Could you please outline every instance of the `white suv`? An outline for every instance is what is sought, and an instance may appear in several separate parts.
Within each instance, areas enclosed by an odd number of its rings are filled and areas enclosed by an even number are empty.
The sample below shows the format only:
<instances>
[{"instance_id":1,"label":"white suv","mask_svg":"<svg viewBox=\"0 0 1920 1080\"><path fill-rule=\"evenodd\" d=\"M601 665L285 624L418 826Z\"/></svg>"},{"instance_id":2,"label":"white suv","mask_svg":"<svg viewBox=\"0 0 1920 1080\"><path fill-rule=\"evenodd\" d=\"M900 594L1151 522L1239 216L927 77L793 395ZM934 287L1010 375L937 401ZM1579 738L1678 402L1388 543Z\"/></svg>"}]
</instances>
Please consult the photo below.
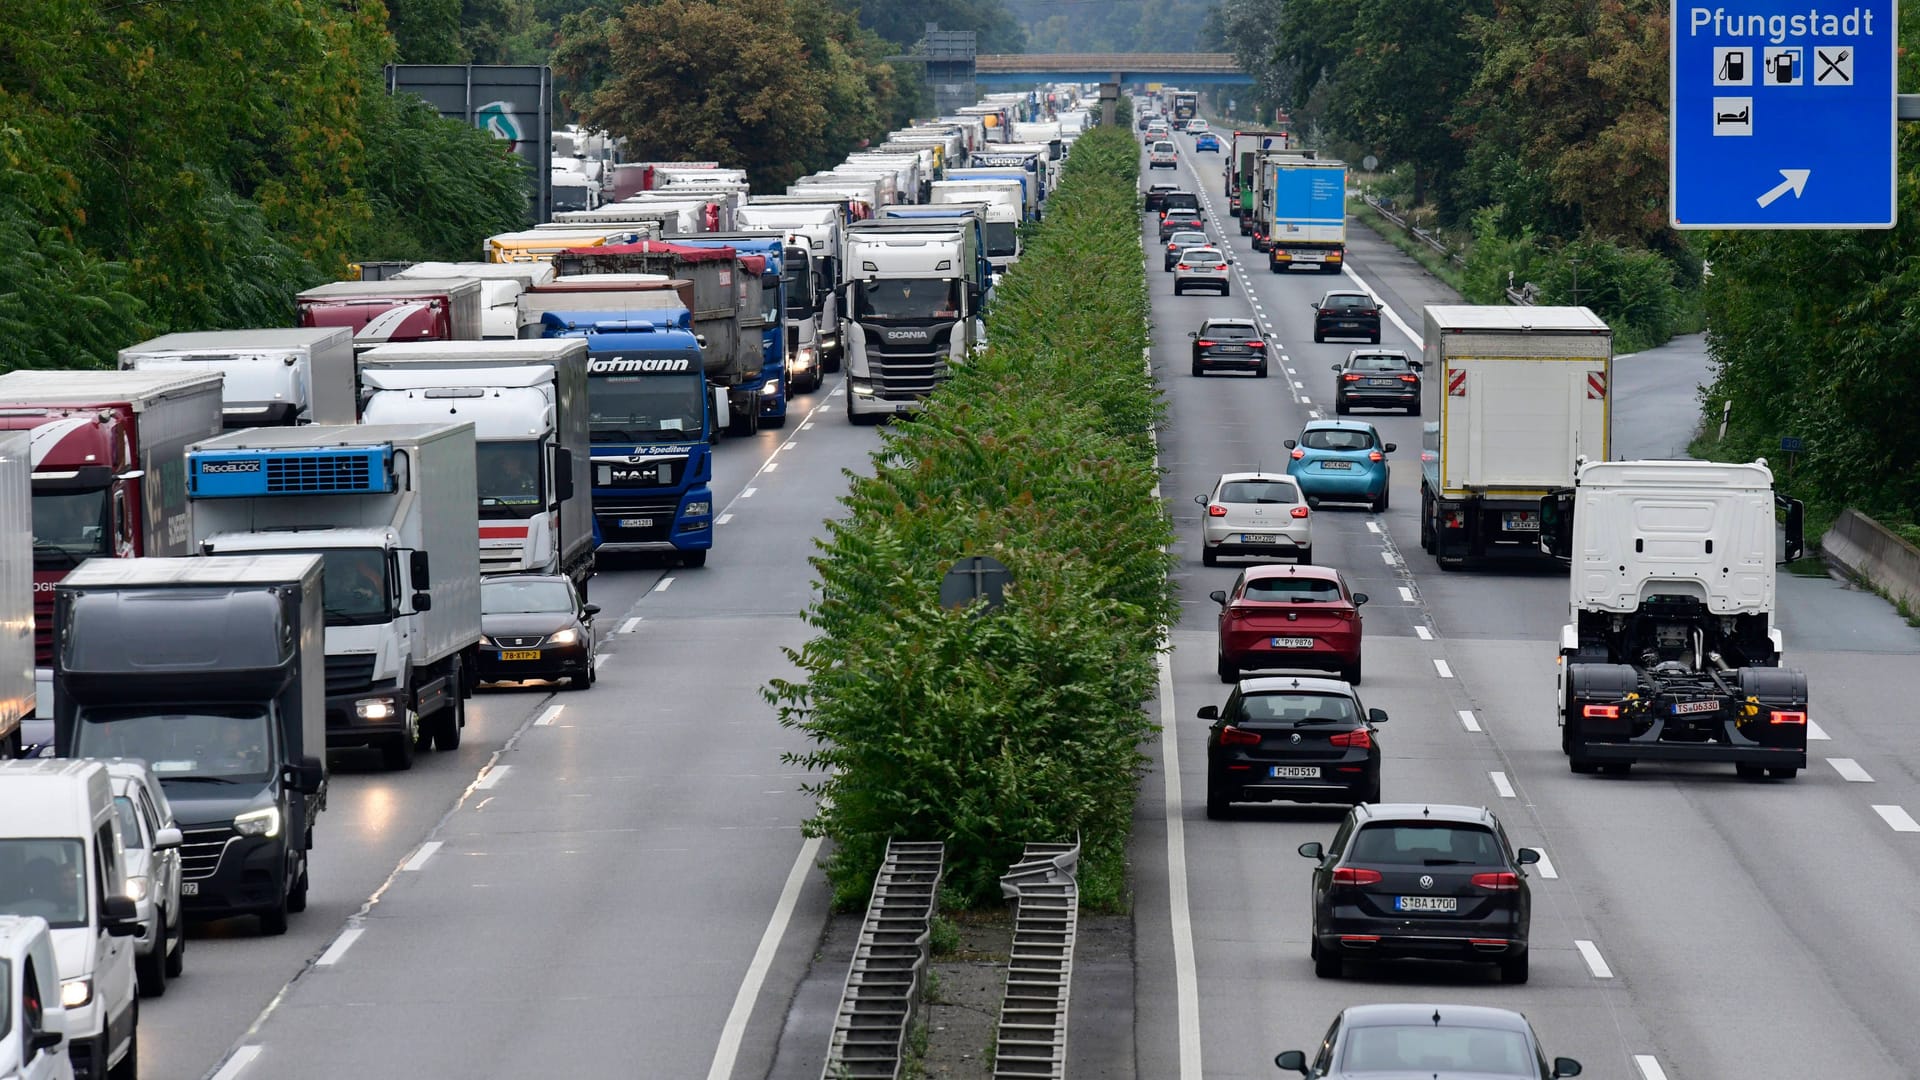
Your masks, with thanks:
<instances>
[{"instance_id":1,"label":"white suv","mask_svg":"<svg viewBox=\"0 0 1920 1080\"><path fill-rule=\"evenodd\" d=\"M1221 557L1247 557L1269 562L1287 557L1303 565L1312 562L1311 511L1294 476L1256 472L1239 472L1220 475L1210 494L1194 496L1203 509L1201 532L1203 565L1216 566Z\"/></svg>"},{"instance_id":2,"label":"white suv","mask_svg":"<svg viewBox=\"0 0 1920 1080\"><path fill-rule=\"evenodd\" d=\"M1230 293L1229 271L1230 257L1218 249L1211 247L1197 247L1182 251L1174 267L1173 291L1177 296L1193 288L1215 289L1224 297Z\"/></svg>"}]
</instances>

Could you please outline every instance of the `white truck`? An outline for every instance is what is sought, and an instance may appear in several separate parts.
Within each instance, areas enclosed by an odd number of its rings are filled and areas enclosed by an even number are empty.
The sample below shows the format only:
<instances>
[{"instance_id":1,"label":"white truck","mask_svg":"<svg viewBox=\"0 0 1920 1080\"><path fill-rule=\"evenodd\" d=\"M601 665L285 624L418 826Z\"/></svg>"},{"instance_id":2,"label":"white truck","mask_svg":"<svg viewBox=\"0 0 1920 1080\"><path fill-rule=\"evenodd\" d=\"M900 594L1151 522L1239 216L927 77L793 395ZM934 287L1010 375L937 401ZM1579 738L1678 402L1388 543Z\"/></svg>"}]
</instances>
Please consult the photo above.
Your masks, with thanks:
<instances>
[{"instance_id":1,"label":"white truck","mask_svg":"<svg viewBox=\"0 0 1920 1080\"><path fill-rule=\"evenodd\" d=\"M1571 490L1555 491L1541 500L1541 550L1570 562L1571 615L1559 642L1558 711L1563 750L1574 773L1625 772L1636 762L1725 762L1743 778L1791 779L1806 763L1808 692L1805 674L1780 666L1784 643L1775 621L1776 561L1793 561L1803 550L1803 506L1774 493L1772 475L1763 460L1748 464L1667 460L1582 463Z\"/></svg>"},{"instance_id":2,"label":"white truck","mask_svg":"<svg viewBox=\"0 0 1920 1080\"><path fill-rule=\"evenodd\" d=\"M1344 265L1346 246L1346 164L1339 161L1280 153L1268 155L1261 160L1264 213L1256 229L1256 246L1268 253L1270 270L1278 273L1300 268L1338 274Z\"/></svg>"},{"instance_id":3,"label":"white truck","mask_svg":"<svg viewBox=\"0 0 1920 1080\"><path fill-rule=\"evenodd\" d=\"M519 299L527 289L553 280L554 272L552 265L546 262L420 262L404 268L392 276L399 279L472 278L481 282L481 338L486 339L514 339L520 336Z\"/></svg>"},{"instance_id":4,"label":"white truck","mask_svg":"<svg viewBox=\"0 0 1920 1080\"><path fill-rule=\"evenodd\" d=\"M1578 459L1603 460L1610 456L1610 388L1612 333L1606 323L1585 307L1543 307L1432 305L1424 308L1424 378L1438 383L1441 407L1438 421L1425 424L1422 458L1421 546L1446 570L1458 569L1470 559L1539 558L1540 500L1548 491L1570 487Z\"/></svg>"},{"instance_id":5,"label":"white truck","mask_svg":"<svg viewBox=\"0 0 1920 1080\"><path fill-rule=\"evenodd\" d=\"M23 431L0 432L0 758L20 757L23 747L22 726L35 711L37 693L35 667L32 500L30 433Z\"/></svg>"},{"instance_id":6,"label":"white truck","mask_svg":"<svg viewBox=\"0 0 1920 1080\"><path fill-rule=\"evenodd\" d=\"M353 332L343 326L185 332L170 334L122 349L117 356L120 370L217 372L223 375L222 414L225 429L304 424L351 424L357 417Z\"/></svg>"},{"instance_id":7,"label":"white truck","mask_svg":"<svg viewBox=\"0 0 1920 1080\"><path fill-rule=\"evenodd\" d=\"M952 367L966 362L979 338L979 316L986 283L980 279L979 230L974 220L936 221L876 219L851 225L845 233L846 292L842 328L848 374L848 416L851 424L870 424L913 409L947 377Z\"/></svg>"},{"instance_id":8,"label":"white truck","mask_svg":"<svg viewBox=\"0 0 1920 1080\"><path fill-rule=\"evenodd\" d=\"M937 205L960 203L984 203L984 229L986 254L996 274L1004 274L1019 258L1021 251L1019 228L1024 216L1025 186L1022 181L1013 179L959 179L936 181L930 188L930 204Z\"/></svg>"},{"instance_id":9,"label":"white truck","mask_svg":"<svg viewBox=\"0 0 1920 1080\"><path fill-rule=\"evenodd\" d=\"M327 748L377 746L390 768L410 769L416 749L455 750L461 743L466 701L477 684L476 652L481 630L474 430L470 423L355 424L236 432L194 445L187 453L195 539L204 555L315 554L323 558Z\"/></svg>"},{"instance_id":10,"label":"white truck","mask_svg":"<svg viewBox=\"0 0 1920 1080\"><path fill-rule=\"evenodd\" d=\"M839 371L841 363L838 295L841 282L841 225L844 213L838 203L801 204L782 201L763 203L752 199L736 213L735 222L743 231L772 231L786 233L789 248L805 242L812 279L810 291L820 367L825 372Z\"/></svg>"},{"instance_id":11,"label":"white truck","mask_svg":"<svg viewBox=\"0 0 1920 1080\"><path fill-rule=\"evenodd\" d=\"M549 573L568 575L584 598L595 569L586 340L557 338L510 341L442 342L383 346L362 355L363 420L368 424L472 422L476 435L479 566L482 574Z\"/></svg>"}]
</instances>

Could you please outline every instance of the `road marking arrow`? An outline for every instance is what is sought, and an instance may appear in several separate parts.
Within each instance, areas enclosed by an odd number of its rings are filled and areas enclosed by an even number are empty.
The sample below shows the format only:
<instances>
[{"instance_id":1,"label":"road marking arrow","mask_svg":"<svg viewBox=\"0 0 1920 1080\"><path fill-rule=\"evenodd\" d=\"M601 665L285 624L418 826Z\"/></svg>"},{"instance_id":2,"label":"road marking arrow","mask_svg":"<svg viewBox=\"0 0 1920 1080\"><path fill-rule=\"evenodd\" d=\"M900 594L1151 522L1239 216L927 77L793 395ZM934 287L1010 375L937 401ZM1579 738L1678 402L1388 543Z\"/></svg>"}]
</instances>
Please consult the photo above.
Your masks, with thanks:
<instances>
[{"instance_id":1,"label":"road marking arrow","mask_svg":"<svg viewBox=\"0 0 1920 1080\"><path fill-rule=\"evenodd\" d=\"M1784 181L1757 198L1760 207L1765 208L1791 190L1796 199L1800 197L1812 170L1802 169L1781 169L1780 174L1784 177Z\"/></svg>"}]
</instances>

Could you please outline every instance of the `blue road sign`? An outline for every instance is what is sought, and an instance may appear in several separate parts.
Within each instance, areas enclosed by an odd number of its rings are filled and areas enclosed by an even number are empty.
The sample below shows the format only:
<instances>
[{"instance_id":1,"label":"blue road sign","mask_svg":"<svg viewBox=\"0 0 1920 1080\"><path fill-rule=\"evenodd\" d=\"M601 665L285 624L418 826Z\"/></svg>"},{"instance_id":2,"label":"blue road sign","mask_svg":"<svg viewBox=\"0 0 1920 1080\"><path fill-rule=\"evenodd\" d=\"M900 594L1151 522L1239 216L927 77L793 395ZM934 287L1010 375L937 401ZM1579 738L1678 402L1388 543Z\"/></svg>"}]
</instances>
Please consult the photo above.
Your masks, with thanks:
<instances>
[{"instance_id":1,"label":"blue road sign","mask_svg":"<svg viewBox=\"0 0 1920 1080\"><path fill-rule=\"evenodd\" d=\"M1671 24L1671 124L1670 157L1671 224L1678 229L1886 229L1895 224L1897 96L1897 0L1878 0L1830 10L1799 0L1733 0L1731 7L1675 2Z\"/></svg>"}]
</instances>

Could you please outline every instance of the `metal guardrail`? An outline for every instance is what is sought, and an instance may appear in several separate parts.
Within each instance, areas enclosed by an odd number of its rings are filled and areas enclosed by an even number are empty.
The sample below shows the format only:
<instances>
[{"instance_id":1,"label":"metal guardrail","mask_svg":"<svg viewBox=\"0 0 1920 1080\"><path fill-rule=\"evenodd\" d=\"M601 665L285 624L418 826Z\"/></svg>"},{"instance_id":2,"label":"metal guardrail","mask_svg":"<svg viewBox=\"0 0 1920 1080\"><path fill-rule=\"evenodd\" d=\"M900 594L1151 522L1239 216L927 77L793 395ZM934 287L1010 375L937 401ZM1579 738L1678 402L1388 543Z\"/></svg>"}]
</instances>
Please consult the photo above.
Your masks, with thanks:
<instances>
[{"instance_id":1,"label":"metal guardrail","mask_svg":"<svg viewBox=\"0 0 1920 1080\"><path fill-rule=\"evenodd\" d=\"M1405 218L1394 213L1371 195L1362 193L1361 197L1374 211L1406 232L1427 245L1455 265L1464 268L1466 260L1428 232L1410 224ZM1510 303L1519 306L1532 306L1536 301L1538 287L1529 281L1518 288L1509 287L1504 291Z\"/></svg>"},{"instance_id":2,"label":"metal guardrail","mask_svg":"<svg viewBox=\"0 0 1920 1080\"><path fill-rule=\"evenodd\" d=\"M944 860L944 843L891 841L878 873L848 974L821 1080L895 1080L900 1075L904 1045L922 990L929 957L930 932Z\"/></svg>"},{"instance_id":3,"label":"metal guardrail","mask_svg":"<svg viewBox=\"0 0 1920 1080\"><path fill-rule=\"evenodd\" d=\"M1027 844L1021 859L1001 879L1003 895L1016 899L1017 907L1005 995L1000 1017L993 1077L998 1080L1065 1077L1068 1013L1078 908L1076 870L1081 847L1077 841L1071 844Z\"/></svg>"}]
</instances>

